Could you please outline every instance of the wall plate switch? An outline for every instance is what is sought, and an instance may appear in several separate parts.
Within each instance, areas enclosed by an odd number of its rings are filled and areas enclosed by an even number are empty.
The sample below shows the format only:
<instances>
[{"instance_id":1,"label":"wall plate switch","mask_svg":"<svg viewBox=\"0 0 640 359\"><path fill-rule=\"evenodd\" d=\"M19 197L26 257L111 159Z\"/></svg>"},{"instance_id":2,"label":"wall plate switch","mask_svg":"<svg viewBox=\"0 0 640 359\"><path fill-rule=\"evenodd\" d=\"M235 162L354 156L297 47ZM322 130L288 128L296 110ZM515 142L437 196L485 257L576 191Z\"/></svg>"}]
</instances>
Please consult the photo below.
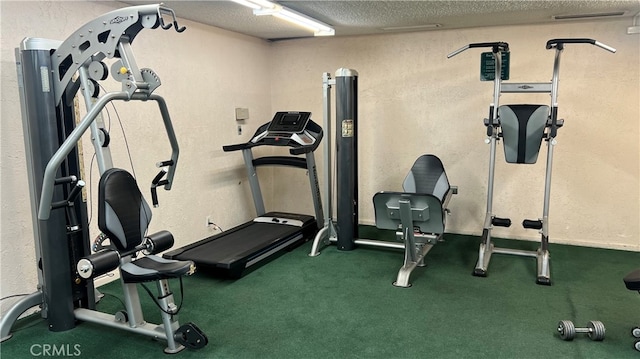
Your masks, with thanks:
<instances>
[{"instance_id":1,"label":"wall plate switch","mask_svg":"<svg viewBox=\"0 0 640 359\"><path fill-rule=\"evenodd\" d=\"M249 119L249 109L247 108L237 108L236 107L235 112L236 121L246 120Z\"/></svg>"}]
</instances>

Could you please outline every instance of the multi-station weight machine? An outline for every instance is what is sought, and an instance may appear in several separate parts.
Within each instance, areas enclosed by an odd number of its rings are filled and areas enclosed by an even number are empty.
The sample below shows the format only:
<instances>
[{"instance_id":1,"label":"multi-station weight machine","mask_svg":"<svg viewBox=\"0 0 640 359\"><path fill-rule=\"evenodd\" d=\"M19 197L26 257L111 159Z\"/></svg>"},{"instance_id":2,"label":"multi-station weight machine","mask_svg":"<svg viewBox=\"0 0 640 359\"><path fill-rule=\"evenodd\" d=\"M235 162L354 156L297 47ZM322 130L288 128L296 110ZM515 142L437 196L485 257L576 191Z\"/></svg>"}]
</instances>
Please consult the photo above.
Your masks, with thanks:
<instances>
[{"instance_id":1,"label":"multi-station weight machine","mask_svg":"<svg viewBox=\"0 0 640 359\"><path fill-rule=\"evenodd\" d=\"M122 8L108 13L84 25L63 42L37 38L25 38L16 51L16 56L22 111L39 283L37 291L16 303L2 318L0 325L2 342L11 337L10 330L16 319L28 309L39 305L51 331L64 331L74 328L77 321L86 321L123 329L167 342L166 353L176 353L185 348L199 349L207 344L207 337L191 322L180 326L177 319L179 307L175 303L167 280L194 272L193 262L165 260L153 255L173 245L173 237L167 230L147 236L146 231L151 212L140 194L134 179L113 166L109 148L109 134L100 115L105 106L113 101L152 101L157 102L171 148L171 158L157 163L161 170L151 183L152 205L158 206L157 187L171 188L178 159L179 149L165 100L153 92L162 84L153 70L138 67L130 45L138 33L145 28L184 31L184 26L179 28L174 11L160 4ZM93 254L90 250L86 202L80 195L83 185L78 143L86 130L90 130L100 175L99 227L109 238L110 244L96 243L102 250ZM121 271L125 310L112 315L95 310L96 297L93 278L117 268ZM159 293L154 300L161 311L163 324L157 325L145 322L136 285L144 282L156 282ZM98 81L106 80L109 73L104 59L113 59L111 73L113 80L121 84L121 90L100 94ZM137 237L130 234L131 228L125 225L132 203L144 217L133 222L138 229ZM87 111L79 122L75 122L74 99L79 90L83 95ZM120 173L112 176L126 181L108 181L106 174ZM171 23L165 23L164 16L171 17Z\"/></svg>"},{"instance_id":2,"label":"multi-station weight machine","mask_svg":"<svg viewBox=\"0 0 640 359\"><path fill-rule=\"evenodd\" d=\"M327 134L324 146L324 190L325 194L324 227L319 230L312 245L310 256L319 256L322 247L334 243L340 251L350 251L359 246L370 246L391 249L404 250L405 256L404 263L392 285L399 287L411 287L409 280L412 272L417 266L425 266L425 256L436 243L441 240L444 233L448 204L452 195L457 193L457 187L450 185L441 161L435 155L424 155L418 158L404 181L403 192L377 192L373 199L376 226L381 229L395 230L398 242L359 238L358 205L358 111L357 91L358 73L352 69L341 68L337 70L333 80L328 72L323 74L323 96L324 130ZM334 85L336 89L336 124L335 135L336 185L335 189L336 209L336 217L334 221L332 205L334 197L333 176L333 147L331 139L331 89Z\"/></svg>"},{"instance_id":3,"label":"multi-station weight machine","mask_svg":"<svg viewBox=\"0 0 640 359\"><path fill-rule=\"evenodd\" d=\"M490 144L490 156L486 213L479 252L479 257L472 275L485 277L492 253L535 257L537 261L537 284L550 285L549 222L549 209L552 162L557 133L564 121L558 118L558 94L560 58L566 44L591 44L614 53L615 49L592 39L581 38L553 39L547 42L546 48L555 50L555 56L552 81L544 83L502 83L509 78L509 45L505 42L473 43L465 46L451 53L446 57L450 58L468 49L475 48L490 48L491 52L482 53L481 80L494 81L493 101L490 105L489 116L484 122L487 129L487 138L486 143ZM529 251L516 249L495 247L491 240L491 231L494 226L508 227L512 224L510 218L500 218L494 215L492 207L493 201L494 179L497 141L503 140L506 163L527 164L535 163L543 140L547 142L547 153L543 211L542 218L535 220L526 219L522 222L523 228L539 230L541 237L541 243L537 251ZM499 101L501 93L548 93L551 97L551 106L522 104L501 106Z\"/></svg>"}]
</instances>

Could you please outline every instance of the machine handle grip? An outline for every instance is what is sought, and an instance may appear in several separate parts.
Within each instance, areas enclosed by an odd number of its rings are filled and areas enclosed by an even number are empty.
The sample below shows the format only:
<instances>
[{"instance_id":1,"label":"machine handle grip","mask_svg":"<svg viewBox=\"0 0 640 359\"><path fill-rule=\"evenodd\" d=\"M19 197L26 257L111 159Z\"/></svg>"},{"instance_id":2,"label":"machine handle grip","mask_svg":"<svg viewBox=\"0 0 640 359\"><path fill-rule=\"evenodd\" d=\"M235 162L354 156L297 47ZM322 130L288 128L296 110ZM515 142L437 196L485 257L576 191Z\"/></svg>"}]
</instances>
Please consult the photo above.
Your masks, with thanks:
<instances>
[{"instance_id":1,"label":"machine handle grip","mask_svg":"<svg viewBox=\"0 0 640 359\"><path fill-rule=\"evenodd\" d=\"M555 48L562 50L564 44L570 43L577 44L583 43L584 44L591 44L613 53L615 53L616 49L605 44L599 42L593 39L585 38L564 38L562 39L552 39L548 41L546 45L546 49L550 49Z\"/></svg>"},{"instance_id":2,"label":"machine handle grip","mask_svg":"<svg viewBox=\"0 0 640 359\"><path fill-rule=\"evenodd\" d=\"M156 164L156 167L161 168L161 167L165 167L174 165L174 161L172 160L168 160L164 161L158 162Z\"/></svg>"},{"instance_id":3,"label":"machine handle grip","mask_svg":"<svg viewBox=\"0 0 640 359\"><path fill-rule=\"evenodd\" d=\"M312 149L308 147L294 147L296 148L291 148L289 152L290 152L291 155L298 155L305 154L313 151L312 150Z\"/></svg>"},{"instance_id":4,"label":"machine handle grip","mask_svg":"<svg viewBox=\"0 0 640 359\"><path fill-rule=\"evenodd\" d=\"M158 8L159 19L161 28L165 30L171 29L172 27L174 28L176 32L181 33L186 30L186 26L179 26L177 20L175 13L173 10L164 6L160 5ZM172 22L166 25L162 16L162 13L166 13L172 16Z\"/></svg>"},{"instance_id":5,"label":"machine handle grip","mask_svg":"<svg viewBox=\"0 0 640 359\"><path fill-rule=\"evenodd\" d=\"M241 150L248 148L247 144L235 144L233 145L224 145L223 147L223 151L225 152L229 152Z\"/></svg>"},{"instance_id":6,"label":"machine handle grip","mask_svg":"<svg viewBox=\"0 0 640 359\"><path fill-rule=\"evenodd\" d=\"M77 181L77 177L74 175L70 175L72 176L69 176L57 178L54 181L54 185L64 184L69 183L73 183Z\"/></svg>"},{"instance_id":7,"label":"machine handle grip","mask_svg":"<svg viewBox=\"0 0 640 359\"><path fill-rule=\"evenodd\" d=\"M508 43L504 42L484 42L482 43L475 43L469 44L447 55L447 58L450 58L468 49L472 48L476 48L489 47L493 49L493 52L504 51L509 51L509 47Z\"/></svg>"},{"instance_id":8,"label":"machine handle grip","mask_svg":"<svg viewBox=\"0 0 640 359\"><path fill-rule=\"evenodd\" d=\"M153 186L158 186L159 183L162 178L164 177L167 172L165 169L163 169L153 178L152 183Z\"/></svg>"},{"instance_id":9,"label":"machine handle grip","mask_svg":"<svg viewBox=\"0 0 640 359\"><path fill-rule=\"evenodd\" d=\"M555 138L557 136L558 122L557 116L558 110L557 106L553 106L551 110L551 125L550 136L551 138Z\"/></svg>"},{"instance_id":10,"label":"machine handle grip","mask_svg":"<svg viewBox=\"0 0 640 359\"><path fill-rule=\"evenodd\" d=\"M157 184L152 184L151 189L152 203L155 209L156 208L160 205L159 204L157 193L157 187L166 185L170 182L167 179L159 181Z\"/></svg>"},{"instance_id":11,"label":"machine handle grip","mask_svg":"<svg viewBox=\"0 0 640 359\"><path fill-rule=\"evenodd\" d=\"M156 188L159 186L165 185L169 183L168 180L161 180L167 173L168 171L164 168L152 179L151 190L152 202L154 207L158 207L158 203L157 190Z\"/></svg>"},{"instance_id":12,"label":"machine handle grip","mask_svg":"<svg viewBox=\"0 0 640 359\"><path fill-rule=\"evenodd\" d=\"M51 209L55 209L72 206L72 202L74 202L76 197L79 195L82 189L85 185L85 182L82 180L78 180L73 176L68 176L74 178L75 185L70 192L67 199L52 203L51 205Z\"/></svg>"},{"instance_id":13,"label":"machine handle grip","mask_svg":"<svg viewBox=\"0 0 640 359\"><path fill-rule=\"evenodd\" d=\"M527 219L523 220L522 224L524 228L533 229L538 229L538 230L542 229L543 226L541 221L539 220L530 220Z\"/></svg>"},{"instance_id":14,"label":"machine handle grip","mask_svg":"<svg viewBox=\"0 0 640 359\"><path fill-rule=\"evenodd\" d=\"M72 202L75 200L75 199L80 193L82 189L85 185L85 183L83 180L79 180L70 192L68 197L67 201Z\"/></svg>"},{"instance_id":15,"label":"machine handle grip","mask_svg":"<svg viewBox=\"0 0 640 359\"><path fill-rule=\"evenodd\" d=\"M154 207L158 207L159 204L158 199L156 186L152 186L151 189L152 202Z\"/></svg>"},{"instance_id":16,"label":"machine handle grip","mask_svg":"<svg viewBox=\"0 0 640 359\"><path fill-rule=\"evenodd\" d=\"M511 221L509 218L505 218L493 217L491 223L495 226L506 227L510 227L511 225Z\"/></svg>"}]
</instances>

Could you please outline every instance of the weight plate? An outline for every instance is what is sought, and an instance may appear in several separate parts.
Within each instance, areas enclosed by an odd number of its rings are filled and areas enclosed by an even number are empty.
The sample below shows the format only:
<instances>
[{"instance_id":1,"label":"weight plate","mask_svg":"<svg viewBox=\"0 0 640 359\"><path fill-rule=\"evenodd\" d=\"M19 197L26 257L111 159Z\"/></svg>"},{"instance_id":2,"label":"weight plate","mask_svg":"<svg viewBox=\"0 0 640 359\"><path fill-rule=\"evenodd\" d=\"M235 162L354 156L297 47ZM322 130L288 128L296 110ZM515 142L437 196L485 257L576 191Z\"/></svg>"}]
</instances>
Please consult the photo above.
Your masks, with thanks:
<instances>
[{"instance_id":1,"label":"weight plate","mask_svg":"<svg viewBox=\"0 0 640 359\"><path fill-rule=\"evenodd\" d=\"M122 323L126 323L128 320L128 316L126 311L125 310L121 310L117 312L116 311L114 318L117 322Z\"/></svg>"},{"instance_id":2,"label":"weight plate","mask_svg":"<svg viewBox=\"0 0 640 359\"><path fill-rule=\"evenodd\" d=\"M571 321L567 320L563 320L558 323L558 326L557 330L563 340L569 341L575 338L575 327L573 323Z\"/></svg>"},{"instance_id":3,"label":"weight plate","mask_svg":"<svg viewBox=\"0 0 640 359\"><path fill-rule=\"evenodd\" d=\"M589 329L588 335L590 339L596 341L600 341L604 340L605 336L605 328L603 323L599 321L591 321L587 324L587 328Z\"/></svg>"}]
</instances>

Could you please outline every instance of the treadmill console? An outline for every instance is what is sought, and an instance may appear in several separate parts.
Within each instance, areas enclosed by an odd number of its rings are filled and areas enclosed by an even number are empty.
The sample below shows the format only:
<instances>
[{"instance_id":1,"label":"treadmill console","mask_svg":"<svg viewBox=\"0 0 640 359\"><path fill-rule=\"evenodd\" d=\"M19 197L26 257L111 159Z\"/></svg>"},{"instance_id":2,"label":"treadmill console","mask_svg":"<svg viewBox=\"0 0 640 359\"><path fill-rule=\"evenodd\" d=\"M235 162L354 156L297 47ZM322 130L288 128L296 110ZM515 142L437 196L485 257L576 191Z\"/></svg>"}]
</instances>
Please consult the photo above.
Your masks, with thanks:
<instances>
[{"instance_id":1,"label":"treadmill console","mask_svg":"<svg viewBox=\"0 0 640 359\"><path fill-rule=\"evenodd\" d=\"M302 133L304 130L310 118L311 112L277 112L272 120L269 124L268 129L269 132L276 133L280 132L284 134L293 133Z\"/></svg>"},{"instance_id":2,"label":"treadmill console","mask_svg":"<svg viewBox=\"0 0 640 359\"><path fill-rule=\"evenodd\" d=\"M277 112L271 122L267 124L266 129L262 130L265 126L262 127L250 141L255 144L261 141L283 141L282 143L293 141L299 145L306 146L314 144L317 136L316 136L306 128L310 121L311 112L306 112L289 111L285 112Z\"/></svg>"}]
</instances>

